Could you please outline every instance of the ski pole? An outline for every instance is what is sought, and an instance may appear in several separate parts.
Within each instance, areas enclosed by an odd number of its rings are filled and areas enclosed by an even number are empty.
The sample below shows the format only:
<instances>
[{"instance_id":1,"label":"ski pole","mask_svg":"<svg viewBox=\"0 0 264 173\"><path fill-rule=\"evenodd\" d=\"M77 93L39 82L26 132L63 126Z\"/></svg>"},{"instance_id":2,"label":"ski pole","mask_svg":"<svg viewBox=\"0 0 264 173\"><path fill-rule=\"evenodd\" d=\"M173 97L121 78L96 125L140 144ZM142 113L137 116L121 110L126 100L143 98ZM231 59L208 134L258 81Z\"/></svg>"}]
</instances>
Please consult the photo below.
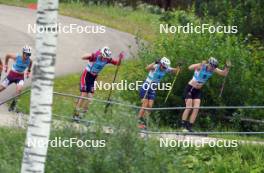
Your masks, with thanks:
<instances>
[{"instance_id":1,"label":"ski pole","mask_svg":"<svg viewBox=\"0 0 264 173\"><path fill-rule=\"evenodd\" d=\"M221 88L220 92L219 97L221 97L223 92L226 81L227 76L227 74L224 78ZM226 63L226 67L231 67L231 62L229 59Z\"/></svg>"},{"instance_id":2,"label":"ski pole","mask_svg":"<svg viewBox=\"0 0 264 173\"><path fill-rule=\"evenodd\" d=\"M165 99L164 104L167 102L168 98L172 91L172 89L177 79L178 75L180 71L180 69L179 69L176 74L173 81L172 86L172 87L168 93ZM181 65L179 63L178 67L180 68Z\"/></svg>"},{"instance_id":3,"label":"ski pole","mask_svg":"<svg viewBox=\"0 0 264 173\"><path fill-rule=\"evenodd\" d=\"M119 68L121 64L120 63L116 68L113 81L112 83L115 83L116 78L119 70ZM124 52L121 52L119 55L119 62L121 63L121 61L124 56ZM110 101L111 100L112 90L113 92L112 87L109 93L107 101ZM107 110L110 105L110 103L107 103L105 107L104 113L106 114L107 112Z\"/></svg>"},{"instance_id":4,"label":"ski pole","mask_svg":"<svg viewBox=\"0 0 264 173\"><path fill-rule=\"evenodd\" d=\"M225 76L222 84L220 92L219 97L221 97L223 92L226 80L226 76Z\"/></svg>"}]
</instances>

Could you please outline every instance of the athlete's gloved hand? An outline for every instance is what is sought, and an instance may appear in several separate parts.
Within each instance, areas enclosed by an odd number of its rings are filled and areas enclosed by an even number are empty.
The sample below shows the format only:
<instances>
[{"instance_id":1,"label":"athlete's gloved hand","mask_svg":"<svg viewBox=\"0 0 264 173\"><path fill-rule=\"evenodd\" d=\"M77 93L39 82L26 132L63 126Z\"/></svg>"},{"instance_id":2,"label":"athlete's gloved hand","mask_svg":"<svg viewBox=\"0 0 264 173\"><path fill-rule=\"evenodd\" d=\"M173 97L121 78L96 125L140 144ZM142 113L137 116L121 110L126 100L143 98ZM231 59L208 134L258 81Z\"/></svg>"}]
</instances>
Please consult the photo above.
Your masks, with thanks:
<instances>
[{"instance_id":1,"label":"athlete's gloved hand","mask_svg":"<svg viewBox=\"0 0 264 173\"><path fill-rule=\"evenodd\" d=\"M7 73L8 69L8 66L6 65L5 64L3 68L5 73Z\"/></svg>"},{"instance_id":2,"label":"athlete's gloved hand","mask_svg":"<svg viewBox=\"0 0 264 173\"><path fill-rule=\"evenodd\" d=\"M182 64L184 63L180 62L176 65L180 68L184 65Z\"/></svg>"},{"instance_id":3,"label":"athlete's gloved hand","mask_svg":"<svg viewBox=\"0 0 264 173\"><path fill-rule=\"evenodd\" d=\"M26 75L26 78L29 78L30 76L30 72L28 70L25 75Z\"/></svg>"},{"instance_id":4,"label":"athlete's gloved hand","mask_svg":"<svg viewBox=\"0 0 264 173\"><path fill-rule=\"evenodd\" d=\"M159 58L155 60L155 64L159 64L161 59L162 58Z\"/></svg>"},{"instance_id":5,"label":"athlete's gloved hand","mask_svg":"<svg viewBox=\"0 0 264 173\"><path fill-rule=\"evenodd\" d=\"M122 60L123 60L125 56L124 53L125 52L121 52L119 55L119 61L118 65L120 65Z\"/></svg>"},{"instance_id":6,"label":"athlete's gloved hand","mask_svg":"<svg viewBox=\"0 0 264 173\"><path fill-rule=\"evenodd\" d=\"M125 57L124 52L121 52L119 55L119 59L122 59L120 60L124 59L124 55Z\"/></svg>"},{"instance_id":7,"label":"athlete's gloved hand","mask_svg":"<svg viewBox=\"0 0 264 173\"><path fill-rule=\"evenodd\" d=\"M230 60L227 60L225 64L225 66L226 68L230 68L232 65Z\"/></svg>"}]
</instances>

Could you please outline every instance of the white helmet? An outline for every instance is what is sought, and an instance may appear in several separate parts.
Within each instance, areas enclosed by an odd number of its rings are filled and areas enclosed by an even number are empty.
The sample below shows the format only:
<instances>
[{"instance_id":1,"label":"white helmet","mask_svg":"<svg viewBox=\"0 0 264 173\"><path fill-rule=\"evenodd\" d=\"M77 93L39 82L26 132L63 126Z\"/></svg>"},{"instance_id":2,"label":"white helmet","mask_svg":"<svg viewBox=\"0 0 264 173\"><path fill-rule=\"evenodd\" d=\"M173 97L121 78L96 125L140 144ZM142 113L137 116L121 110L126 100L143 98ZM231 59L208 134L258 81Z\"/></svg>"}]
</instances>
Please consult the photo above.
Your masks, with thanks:
<instances>
[{"instance_id":1,"label":"white helmet","mask_svg":"<svg viewBox=\"0 0 264 173\"><path fill-rule=\"evenodd\" d=\"M166 68L169 68L171 63L169 59L165 57L164 57L160 60L160 64Z\"/></svg>"},{"instance_id":2,"label":"white helmet","mask_svg":"<svg viewBox=\"0 0 264 173\"><path fill-rule=\"evenodd\" d=\"M208 62L213 68L217 68L218 64L218 60L216 58L212 57L210 57L208 61Z\"/></svg>"},{"instance_id":3,"label":"white helmet","mask_svg":"<svg viewBox=\"0 0 264 173\"><path fill-rule=\"evenodd\" d=\"M27 54L31 55L31 47L27 45L25 45L22 50L22 52Z\"/></svg>"},{"instance_id":4,"label":"white helmet","mask_svg":"<svg viewBox=\"0 0 264 173\"><path fill-rule=\"evenodd\" d=\"M112 54L110 48L106 46L104 47L100 50L103 57L106 58L110 58Z\"/></svg>"}]
</instances>

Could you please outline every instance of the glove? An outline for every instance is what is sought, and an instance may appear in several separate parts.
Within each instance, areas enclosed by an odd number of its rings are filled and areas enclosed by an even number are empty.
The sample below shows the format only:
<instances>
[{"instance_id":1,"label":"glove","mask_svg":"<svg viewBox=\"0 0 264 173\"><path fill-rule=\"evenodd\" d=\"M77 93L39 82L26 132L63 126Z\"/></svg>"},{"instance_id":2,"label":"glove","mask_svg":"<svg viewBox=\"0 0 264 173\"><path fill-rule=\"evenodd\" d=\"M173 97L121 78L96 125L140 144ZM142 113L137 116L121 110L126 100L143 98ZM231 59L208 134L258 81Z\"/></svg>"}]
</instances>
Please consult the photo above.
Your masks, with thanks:
<instances>
[{"instance_id":1,"label":"glove","mask_svg":"<svg viewBox=\"0 0 264 173\"><path fill-rule=\"evenodd\" d=\"M3 68L5 73L7 73L8 69L8 66L6 65L5 64Z\"/></svg>"},{"instance_id":2,"label":"glove","mask_svg":"<svg viewBox=\"0 0 264 173\"><path fill-rule=\"evenodd\" d=\"M26 75L26 78L29 78L30 76L30 72L28 70L25 75Z\"/></svg>"},{"instance_id":3,"label":"glove","mask_svg":"<svg viewBox=\"0 0 264 173\"><path fill-rule=\"evenodd\" d=\"M183 63L181 62L179 62L177 66L180 68L181 66L182 68Z\"/></svg>"},{"instance_id":4,"label":"glove","mask_svg":"<svg viewBox=\"0 0 264 173\"><path fill-rule=\"evenodd\" d=\"M119 59L121 60L124 59L124 52L121 52L119 55Z\"/></svg>"},{"instance_id":5,"label":"glove","mask_svg":"<svg viewBox=\"0 0 264 173\"><path fill-rule=\"evenodd\" d=\"M225 64L225 67L230 68L232 65L230 60L227 60Z\"/></svg>"},{"instance_id":6,"label":"glove","mask_svg":"<svg viewBox=\"0 0 264 173\"><path fill-rule=\"evenodd\" d=\"M118 65L120 65L122 60L123 58L124 60L124 52L121 52L119 55L119 61Z\"/></svg>"},{"instance_id":7,"label":"glove","mask_svg":"<svg viewBox=\"0 0 264 173\"><path fill-rule=\"evenodd\" d=\"M161 59L159 58L155 60L155 64L159 64Z\"/></svg>"}]
</instances>

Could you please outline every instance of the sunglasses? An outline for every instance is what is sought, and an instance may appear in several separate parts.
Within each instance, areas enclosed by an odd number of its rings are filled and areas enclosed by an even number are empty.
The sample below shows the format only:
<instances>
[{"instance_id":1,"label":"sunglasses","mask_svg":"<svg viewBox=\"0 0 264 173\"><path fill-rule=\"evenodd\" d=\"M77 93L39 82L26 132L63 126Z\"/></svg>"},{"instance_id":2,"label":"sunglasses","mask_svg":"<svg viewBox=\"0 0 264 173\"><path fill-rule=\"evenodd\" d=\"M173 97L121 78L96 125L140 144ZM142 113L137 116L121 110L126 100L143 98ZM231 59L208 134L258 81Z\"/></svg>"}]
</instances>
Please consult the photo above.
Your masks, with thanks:
<instances>
[{"instance_id":1,"label":"sunglasses","mask_svg":"<svg viewBox=\"0 0 264 173\"><path fill-rule=\"evenodd\" d=\"M211 66L211 67L215 69L216 67L217 69L217 65L208 64Z\"/></svg>"},{"instance_id":2,"label":"sunglasses","mask_svg":"<svg viewBox=\"0 0 264 173\"><path fill-rule=\"evenodd\" d=\"M161 67L164 67L162 68L167 69L167 67L161 64L160 63Z\"/></svg>"},{"instance_id":3,"label":"sunglasses","mask_svg":"<svg viewBox=\"0 0 264 173\"><path fill-rule=\"evenodd\" d=\"M26 56L31 56L31 53L26 53L25 52Z\"/></svg>"}]
</instances>

